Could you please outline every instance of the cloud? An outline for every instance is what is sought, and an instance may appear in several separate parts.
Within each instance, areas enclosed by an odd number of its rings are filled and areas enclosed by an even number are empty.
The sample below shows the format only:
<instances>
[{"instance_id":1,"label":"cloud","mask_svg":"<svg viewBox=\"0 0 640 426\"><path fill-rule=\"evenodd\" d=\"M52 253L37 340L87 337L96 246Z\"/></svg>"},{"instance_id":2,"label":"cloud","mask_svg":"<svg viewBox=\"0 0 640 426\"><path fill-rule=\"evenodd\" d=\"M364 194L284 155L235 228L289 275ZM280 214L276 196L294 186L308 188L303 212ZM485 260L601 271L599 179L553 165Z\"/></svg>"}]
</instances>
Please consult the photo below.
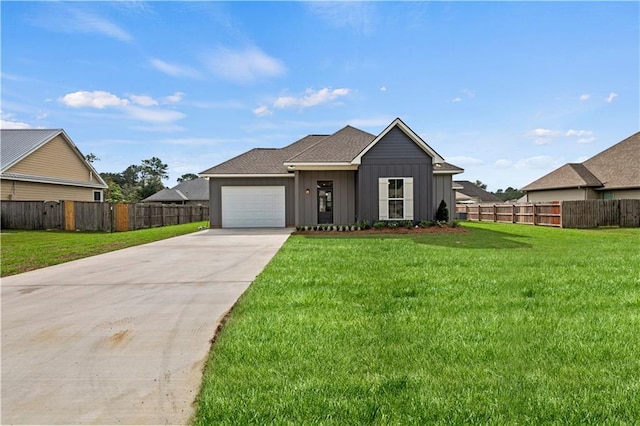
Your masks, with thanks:
<instances>
[{"instance_id":1,"label":"cloud","mask_svg":"<svg viewBox=\"0 0 640 426\"><path fill-rule=\"evenodd\" d=\"M109 92L103 91L79 91L67 94L59 99L61 103L74 108L93 108L97 109L116 108L120 109L130 118L138 120L156 123L169 123L185 117L185 114L178 111L156 108L160 103L148 95L130 95L128 99L121 98ZM181 92L176 92L175 96Z\"/></svg>"},{"instance_id":2,"label":"cloud","mask_svg":"<svg viewBox=\"0 0 640 426\"><path fill-rule=\"evenodd\" d=\"M582 101L585 101L589 99L590 98L590 94L583 94L578 98Z\"/></svg>"},{"instance_id":3,"label":"cloud","mask_svg":"<svg viewBox=\"0 0 640 426\"><path fill-rule=\"evenodd\" d=\"M610 92L606 99L607 103L612 103L614 100L618 95L618 94L614 92Z\"/></svg>"},{"instance_id":4,"label":"cloud","mask_svg":"<svg viewBox=\"0 0 640 426\"><path fill-rule=\"evenodd\" d=\"M475 97L475 91L468 89L463 89L460 91L466 95L471 98Z\"/></svg>"},{"instance_id":5,"label":"cloud","mask_svg":"<svg viewBox=\"0 0 640 426\"><path fill-rule=\"evenodd\" d=\"M60 102L68 106L76 108L88 107L100 109L103 109L107 107L121 107L129 105L130 101L126 99L122 99L106 91L80 91L76 92L70 93L59 99Z\"/></svg>"},{"instance_id":6,"label":"cloud","mask_svg":"<svg viewBox=\"0 0 640 426\"><path fill-rule=\"evenodd\" d=\"M380 89L380 91L384 92L388 91L387 90L386 86L382 86Z\"/></svg>"},{"instance_id":7,"label":"cloud","mask_svg":"<svg viewBox=\"0 0 640 426\"><path fill-rule=\"evenodd\" d=\"M540 128L530 130L525 133L526 137L533 139L535 144L540 145L546 144L550 143L552 139L558 137L562 135L562 131Z\"/></svg>"},{"instance_id":8,"label":"cloud","mask_svg":"<svg viewBox=\"0 0 640 426\"><path fill-rule=\"evenodd\" d=\"M447 161L453 163L453 164L457 164L465 166L477 165L484 164L484 161L480 159L472 157L466 156L453 156L451 157L447 157Z\"/></svg>"},{"instance_id":9,"label":"cloud","mask_svg":"<svg viewBox=\"0 0 640 426\"><path fill-rule=\"evenodd\" d=\"M150 64L157 70L174 77L202 78L201 73L187 66L173 64L163 61L159 59L150 59Z\"/></svg>"},{"instance_id":10,"label":"cloud","mask_svg":"<svg viewBox=\"0 0 640 426\"><path fill-rule=\"evenodd\" d=\"M306 108L315 106L333 101L340 97L348 95L351 89L345 88L334 89L324 88L317 91L308 88L303 95L299 97L285 96L277 98L273 106L276 108L282 109L291 107Z\"/></svg>"},{"instance_id":11,"label":"cloud","mask_svg":"<svg viewBox=\"0 0 640 426\"><path fill-rule=\"evenodd\" d=\"M594 137L584 137L586 138L581 138L577 140L577 143L582 144L588 144L593 142L597 139Z\"/></svg>"},{"instance_id":12,"label":"cloud","mask_svg":"<svg viewBox=\"0 0 640 426\"><path fill-rule=\"evenodd\" d=\"M63 3L56 3L55 5L45 9L38 15L33 17L31 22L35 25L48 30L58 32L73 33L96 34L105 36L127 43L133 41L133 36L124 29L115 23L94 13L88 11L86 7L80 7Z\"/></svg>"},{"instance_id":13,"label":"cloud","mask_svg":"<svg viewBox=\"0 0 640 426\"><path fill-rule=\"evenodd\" d=\"M175 92L174 94L164 97L162 100L163 103L168 104L178 103L183 99L186 94L182 92Z\"/></svg>"},{"instance_id":14,"label":"cloud","mask_svg":"<svg viewBox=\"0 0 640 426\"><path fill-rule=\"evenodd\" d=\"M517 169L551 169L559 167L562 163L562 159L560 158L549 156L535 156L520 160L513 165Z\"/></svg>"},{"instance_id":15,"label":"cloud","mask_svg":"<svg viewBox=\"0 0 640 426\"><path fill-rule=\"evenodd\" d=\"M272 115L273 112L267 107L267 106L263 105L259 107L254 109L253 112L256 116L267 116Z\"/></svg>"},{"instance_id":16,"label":"cloud","mask_svg":"<svg viewBox=\"0 0 640 426\"><path fill-rule=\"evenodd\" d=\"M309 12L321 19L333 27L342 28L346 27L358 32L369 34L375 26L374 21L375 11L375 7L372 3L364 2L313 2L307 4Z\"/></svg>"},{"instance_id":17,"label":"cloud","mask_svg":"<svg viewBox=\"0 0 640 426\"><path fill-rule=\"evenodd\" d=\"M513 162L509 160L505 159L499 159L494 163L494 167L502 169L510 168L513 164Z\"/></svg>"},{"instance_id":18,"label":"cloud","mask_svg":"<svg viewBox=\"0 0 640 426\"><path fill-rule=\"evenodd\" d=\"M571 129L566 132L566 136L592 136L593 134L593 132L588 130L575 130Z\"/></svg>"},{"instance_id":19,"label":"cloud","mask_svg":"<svg viewBox=\"0 0 640 426\"><path fill-rule=\"evenodd\" d=\"M249 83L265 78L282 76L286 72L286 68L282 62L276 59L271 57L256 47L250 47L243 50L234 50L220 47L216 51L205 56L204 61L211 72L220 78L233 82L242 84Z\"/></svg>"},{"instance_id":20,"label":"cloud","mask_svg":"<svg viewBox=\"0 0 640 426\"><path fill-rule=\"evenodd\" d=\"M0 129L28 129L32 127L30 124L23 122L13 120L13 114L5 113L0 109Z\"/></svg>"},{"instance_id":21,"label":"cloud","mask_svg":"<svg viewBox=\"0 0 640 426\"><path fill-rule=\"evenodd\" d=\"M149 96L143 95L130 95L129 98L134 104L145 106L155 106L160 105L158 101Z\"/></svg>"},{"instance_id":22,"label":"cloud","mask_svg":"<svg viewBox=\"0 0 640 426\"><path fill-rule=\"evenodd\" d=\"M453 99L452 98L451 102L456 103L460 102L463 100L459 97L457 97Z\"/></svg>"}]
</instances>

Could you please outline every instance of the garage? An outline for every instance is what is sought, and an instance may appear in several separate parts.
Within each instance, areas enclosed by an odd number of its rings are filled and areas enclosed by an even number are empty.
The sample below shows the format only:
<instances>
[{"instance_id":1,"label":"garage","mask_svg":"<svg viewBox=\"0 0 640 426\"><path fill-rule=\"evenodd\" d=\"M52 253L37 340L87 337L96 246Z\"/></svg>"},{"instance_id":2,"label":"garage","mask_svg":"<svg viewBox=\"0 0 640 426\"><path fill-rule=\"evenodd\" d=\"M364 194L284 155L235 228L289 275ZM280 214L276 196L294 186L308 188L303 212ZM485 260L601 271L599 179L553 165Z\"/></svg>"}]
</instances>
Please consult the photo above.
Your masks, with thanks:
<instances>
[{"instance_id":1,"label":"garage","mask_svg":"<svg viewBox=\"0 0 640 426\"><path fill-rule=\"evenodd\" d=\"M221 186L221 216L223 228L269 227L285 227L285 186Z\"/></svg>"}]
</instances>

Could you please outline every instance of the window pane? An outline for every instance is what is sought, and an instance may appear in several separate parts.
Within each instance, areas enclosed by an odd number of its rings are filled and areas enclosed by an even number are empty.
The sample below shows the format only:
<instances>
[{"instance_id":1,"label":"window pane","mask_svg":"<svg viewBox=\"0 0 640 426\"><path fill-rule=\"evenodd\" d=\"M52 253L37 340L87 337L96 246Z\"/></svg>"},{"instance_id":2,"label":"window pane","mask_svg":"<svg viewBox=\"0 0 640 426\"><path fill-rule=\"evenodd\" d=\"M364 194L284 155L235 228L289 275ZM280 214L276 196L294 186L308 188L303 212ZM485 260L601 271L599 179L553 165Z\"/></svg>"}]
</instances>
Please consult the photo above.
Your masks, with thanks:
<instances>
[{"instance_id":1,"label":"window pane","mask_svg":"<svg viewBox=\"0 0 640 426\"><path fill-rule=\"evenodd\" d=\"M404 204L402 200L390 200L389 203L389 219L403 219L404 217L403 208L403 204Z\"/></svg>"},{"instance_id":2,"label":"window pane","mask_svg":"<svg viewBox=\"0 0 640 426\"><path fill-rule=\"evenodd\" d=\"M394 198L403 198L403 179L390 179L389 182L389 198L393 199Z\"/></svg>"}]
</instances>

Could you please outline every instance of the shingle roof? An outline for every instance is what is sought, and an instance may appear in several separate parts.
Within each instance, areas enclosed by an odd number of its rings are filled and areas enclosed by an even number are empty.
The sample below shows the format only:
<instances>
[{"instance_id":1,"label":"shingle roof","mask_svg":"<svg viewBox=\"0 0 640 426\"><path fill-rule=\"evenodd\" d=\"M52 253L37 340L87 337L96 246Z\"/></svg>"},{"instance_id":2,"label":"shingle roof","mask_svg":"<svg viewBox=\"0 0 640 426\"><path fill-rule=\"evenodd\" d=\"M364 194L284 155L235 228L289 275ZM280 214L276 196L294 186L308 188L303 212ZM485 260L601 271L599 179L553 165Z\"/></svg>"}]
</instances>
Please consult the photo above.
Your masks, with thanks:
<instances>
[{"instance_id":1,"label":"shingle roof","mask_svg":"<svg viewBox=\"0 0 640 426\"><path fill-rule=\"evenodd\" d=\"M527 191L581 187L591 187L603 190L619 188L633 188L640 187L640 138L640 131L582 163L570 163L566 164L522 188L522 190Z\"/></svg>"},{"instance_id":2,"label":"shingle roof","mask_svg":"<svg viewBox=\"0 0 640 426\"><path fill-rule=\"evenodd\" d=\"M201 175L218 174L284 174L288 173L287 167L283 163L289 158L301 152L327 137L327 135L309 135L283 148L256 148L215 166L200 173Z\"/></svg>"},{"instance_id":3,"label":"shingle roof","mask_svg":"<svg viewBox=\"0 0 640 426\"><path fill-rule=\"evenodd\" d=\"M334 134L323 139L321 143L318 143L299 153L287 159L286 163L345 163L350 162L376 138L371 134L348 125Z\"/></svg>"},{"instance_id":4,"label":"shingle roof","mask_svg":"<svg viewBox=\"0 0 640 426\"><path fill-rule=\"evenodd\" d=\"M0 159L2 173L34 151L64 131L62 129L2 129L0 132Z\"/></svg>"},{"instance_id":5,"label":"shingle roof","mask_svg":"<svg viewBox=\"0 0 640 426\"><path fill-rule=\"evenodd\" d=\"M148 202L171 202L194 201L209 201L209 187L208 180L204 178L199 178L182 182L170 189L166 188L142 200Z\"/></svg>"},{"instance_id":6,"label":"shingle roof","mask_svg":"<svg viewBox=\"0 0 640 426\"><path fill-rule=\"evenodd\" d=\"M454 183L462 188L456 189L456 193L462 194L467 197L476 199L481 202L499 202L502 200L496 196L496 195L486 191L473 183L469 181L454 181Z\"/></svg>"}]
</instances>

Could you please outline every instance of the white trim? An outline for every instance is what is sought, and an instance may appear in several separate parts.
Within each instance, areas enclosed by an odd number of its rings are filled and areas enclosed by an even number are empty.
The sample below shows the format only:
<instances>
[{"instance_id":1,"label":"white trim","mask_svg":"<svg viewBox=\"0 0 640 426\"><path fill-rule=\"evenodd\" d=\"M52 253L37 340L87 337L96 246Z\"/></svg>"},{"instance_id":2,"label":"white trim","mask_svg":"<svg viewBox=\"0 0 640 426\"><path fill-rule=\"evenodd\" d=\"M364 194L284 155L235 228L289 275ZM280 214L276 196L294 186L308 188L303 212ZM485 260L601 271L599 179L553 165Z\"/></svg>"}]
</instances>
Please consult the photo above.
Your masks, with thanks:
<instances>
[{"instance_id":1,"label":"white trim","mask_svg":"<svg viewBox=\"0 0 640 426\"><path fill-rule=\"evenodd\" d=\"M350 163L346 163L340 162L342 163L283 163L291 170L357 170L358 166Z\"/></svg>"},{"instance_id":2,"label":"white trim","mask_svg":"<svg viewBox=\"0 0 640 426\"><path fill-rule=\"evenodd\" d=\"M443 163L445 160L412 130L397 117L393 122L368 145L351 163L359 165L363 156L388 133L395 127L399 127L409 138L432 158L432 164Z\"/></svg>"},{"instance_id":3,"label":"white trim","mask_svg":"<svg viewBox=\"0 0 640 426\"><path fill-rule=\"evenodd\" d=\"M413 177L378 177L378 192L379 210L378 214L379 220L414 220L414 198ZM403 180L403 218L389 218L389 200L388 188L390 180ZM392 199L396 201L401 199Z\"/></svg>"},{"instance_id":4,"label":"white trim","mask_svg":"<svg viewBox=\"0 0 640 426\"><path fill-rule=\"evenodd\" d=\"M205 178L272 178L270 177L276 178L285 177L289 178L293 178L296 176L292 173L288 173L284 174L200 174L197 176Z\"/></svg>"},{"instance_id":5,"label":"white trim","mask_svg":"<svg viewBox=\"0 0 640 426\"><path fill-rule=\"evenodd\" d=\"M435 170L434 168L433 173L435 175L451 175L464 173L464 170L459 171L449 170Z\"/></svg>"}]
</instances>

